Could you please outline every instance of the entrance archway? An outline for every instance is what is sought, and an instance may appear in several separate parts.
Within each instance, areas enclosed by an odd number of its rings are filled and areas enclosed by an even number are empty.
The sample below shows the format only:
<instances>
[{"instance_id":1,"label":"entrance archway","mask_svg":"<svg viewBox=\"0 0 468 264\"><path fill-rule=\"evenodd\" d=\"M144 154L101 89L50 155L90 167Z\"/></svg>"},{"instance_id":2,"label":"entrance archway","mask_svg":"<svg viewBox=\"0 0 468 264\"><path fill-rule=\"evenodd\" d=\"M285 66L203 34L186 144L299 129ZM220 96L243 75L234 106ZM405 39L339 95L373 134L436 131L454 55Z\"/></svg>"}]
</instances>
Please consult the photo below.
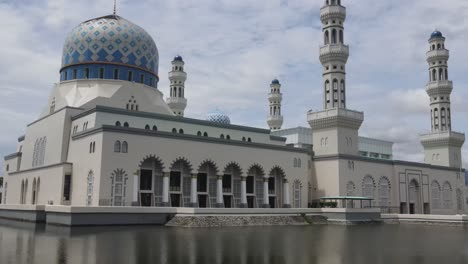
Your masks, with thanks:
<instances>
[{"instance_id":1,"label":"entrance archway","mask_svg":"<svg viewBox=\"0 0 468 264\"><path fill-rule=\"evenodd\" d=\"M263 206L263 183L264 179L263 179L265 174L261 166L257 165L252 165L248 171L247 176L247 183L246 181L247 189L247 202L248 208L257 208Z\"/></svg>"},{"instance_id":2,"label":"entrance archway","mask_svg":"<svg viewBox=\"0 0 468 264\"><path fill-rule=\"evenodd\" d=\"M216 203L217 185L217 168L213 161L204 161L200 166L198 170L197 179L197 187L198 203L198 207L202 208L215 207Z\"/></svg>"},{"instance_id":3,"label":"entrance archway","mask_svg":"<svg viewBox=\"0 0 468 264\"><path fill-rule=\"evenodd\" d=\"M225 167L223 178L223 199L225 208L239 208L241 203L241 179L242 171L240 167L237 163L232 162Z\"/></svg>"},{"instance_id":4,"label":"entrance archway","mask_svg":"<svg viewBox=\"0 0 468 264\"><path fill-rule=\"evenodd\" d=\"M282 168L278 167L275 167L270 171L269 176L269 180L268 184L269 196L268 194L269 199L268 203L270 206L270 208L282 208L283 206L283 180L286 176Z\"/></svg>"},{"instance_id":5,"label":"entrance archway","mask_svg":"<svg viewBox=\"0 0 468 264\"><path fill-rule=\"evenodd\" d=\"M161 206L162 204L163 175L163 165L160 159L156 157L147 157L144 161L140 163L139 192L139 202L140 206L150 207L151 206Z\"/></svg>"},{"instance_id":6,"label":"entrance archway","mask_svg":"<svg viewBox=\"0 0 468 264\"><path fill-rule=\"evenodd\" d=\"M409 214L419 214L420 212L420 187L418 182L414 179L410 181L408 192L409 190Z\"/></svg>"},{"instance_id":7,"label":"entrance archway","mask_svg":"<svg viewBox=\"0 0 468 264\"><path fill-rule=\"evenodd\" d=\"M169 191L170 205L173 207L190 207L191 183L191 174L192 168L190 164L185 158L180 158L172 163L170 174L170 186Z\"/></svg>"}]
</instances>

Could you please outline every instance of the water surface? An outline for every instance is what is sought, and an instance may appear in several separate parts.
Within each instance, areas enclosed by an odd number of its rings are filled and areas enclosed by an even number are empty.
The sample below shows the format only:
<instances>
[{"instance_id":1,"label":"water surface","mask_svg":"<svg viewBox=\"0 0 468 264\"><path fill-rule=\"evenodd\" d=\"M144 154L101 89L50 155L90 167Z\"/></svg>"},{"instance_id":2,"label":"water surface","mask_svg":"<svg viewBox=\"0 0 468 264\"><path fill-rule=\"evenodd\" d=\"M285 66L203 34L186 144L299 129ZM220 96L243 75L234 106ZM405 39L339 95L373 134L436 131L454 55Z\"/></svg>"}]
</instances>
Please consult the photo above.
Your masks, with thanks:
<instances>
[{"instance_id":1,"label":"water surface","mask_svg":"<svg viewBox=\"0 0 468 264\"><path fill-rule=\"evenodd\" d=\"M307 226L197 229L159 227L152 226L98 227L88 227L72 228L40 225L0 220L0 264L19 263L73 264L166 263L170 264L213 263L233 263L237 264L248 263L335 264L424 263L468 263L468 229L457 227L411 225L380 225L342 226L331 225Z\"/></svg>"}]
</instances>

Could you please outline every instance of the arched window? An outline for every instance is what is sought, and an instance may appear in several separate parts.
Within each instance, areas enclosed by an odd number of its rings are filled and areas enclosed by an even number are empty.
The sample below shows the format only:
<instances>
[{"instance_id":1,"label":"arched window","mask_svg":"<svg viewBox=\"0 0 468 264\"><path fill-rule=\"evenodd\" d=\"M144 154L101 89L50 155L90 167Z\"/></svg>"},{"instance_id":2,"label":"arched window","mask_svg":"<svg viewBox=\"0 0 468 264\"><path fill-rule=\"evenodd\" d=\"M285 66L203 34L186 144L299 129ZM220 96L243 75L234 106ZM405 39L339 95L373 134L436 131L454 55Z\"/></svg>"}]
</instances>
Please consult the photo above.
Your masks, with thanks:
<instances>
[{"instance_id":1,"label":"arched window","mask_svg":"<svg viewBox=\"0 0 468 264\"><path fill-rule=\"evenodd\" d=\"M440 50L441 48L441 44L437 44L437 49Z\"/></svg>"},{"instance_id":2,"label":"arched window","mask_svg":"<svg viewBox=\"0 0 468 264\"><path fill-rule=\"evenodd\" d=\"M387 177L382 177L379 182L379 190L378 188L379 194L379 205L381 208L385 208L390 206L391 199L390 198L390 183Z\"/></svg>"},{"instance_id":3,"label":"arched window","mask_svg":"<svg viewBox=\"0 0 468 264\"><path fill-rule=\"evenodd\" d=\"M344 43L344 39L343 30L340 30L339 33L339 43L343 44Z\"/></svg>"},{"instance_id":4,"label":"arched window","mask_svg":"<svg viewBox=\"0 0 468 264\"><path fill-rule=\"evenodd\" d=\"M172 131L172 133L177 133L177 129L175 128L173 128Z\"/></svg>"},{"instance_id":5,"label":"arched window","mask_svg":"<svg viewBox=\"0 0 468 264\"><path fill-rule=\"evenodd\" d=\"M92 153L92 147L93 143L91 142L90 141L89 152L90 153Z\"/></svg>"},{"instance_id":6,"label":"arched window","mask_svg":"<svg viewBox=\"0 0 468 264\"><path fill-rule=\"evenodd\" d=\"M436 81L437 79L437 71L438 70L434 69L432 71L432 81Z\"/></svg>"},{"instance_id":7,"label":"arched window","mask_svg":"<svg viewBox=\"0 0 468 264\"><path fill-rule=\"evenodd\" d=\"M118 120L115 124L115 126L116 126L120 127L121 125L121 124Z\"/></svg>"},{"instance_id":8,"label":"arched window","mask_svg":"<svg viewBox=\"0 0 468 264\"><path fill-rule=\"evenodd\" d=\"M120 141L116 141L114 144L114 152L120 153L121 151L121 143Z\"/></svg>"},{"instance_id":9,"label":"arched window","mask_svg":"<svg viewBox=\"0 0 468 264\"><path fill-rule=\"evenodd\" d=\"M246 138L244 137L243 136L242 141L246 141Z\"/></svg>"},{"instance_id":10,"label":"arched window","mask_svg":"<svg viewBox=\"0 0 468 264\"><path fill-rule=\"evenodd\" d=\"M293 182L293 208L301 208L302 187L302 183L298 180L297 180Z\"/></svg>"},{"instance_id":11,"label":"arched window","mask_svg":"<svg viewBox=\"0 0 468 264\"><path fill-rule=\"evenodd\" d=\"M93 142L92 145L92 151L94 154L95 150L95 142Z\"/></svg>"},{"instance_id":12,"label":"arched window","mask_svg":"<svg viewBox=\"0 0 468 264\"><path fill-rule=\"evenodd\" d=\"M129 125L126 121L124 124L124 127L128 128L129 126Z\"/></svg>"},{"instance_id":13,"label":"arched window","mask_svg":"<svg viewBox=\"0 0 468 264\"><path fill-rule=\"evenodd\" d=\"M448 80L448 69L445 69L445 80Z\"/></svg>"},{"instance_id":14,"label":"arched window","mask_svg":"<svg viewBox=\"0 0 468 264\"><path fill-rule=\"evenodd\" d=\"M449 182L445 182L443 188L443 209L451 209L452 207L452 188Z\"/></svg>"},{"instance_id":15,"label":"arched window","mask_svg":"<svg viewBox=\"0 0 468 264\"><path fill-rule=\"evenodd\" d=\"M368 175L369 176L365 176L362 183L362 193L364 197L372 198L372 199L374 198L375 184L373 177ZM371 204L368 205L371 206Z\"/></svg>"},{"instance_id":16,"label":"arched window","mask_svg":"<svg viewBox=\"0 0 468 264\"><path fill-rule=\"evenodd\" d=\"M225 139L225 138L224 134L221 134L220 137L221 139Z\"/></svg>"},{"instance_id":17,"label":"arched window","mask_svg":"<svg viewBox=\"0 0 468 264\"><path fill-rule=\"evenodd\" d=\"M197 136L202 136L202 135L201 131L198 131L197 134Z\"/></svg>"},{"instance_id":18,"label":"arched window","mask_svg":"<svg viewBox=\"0 0 468 264\"><path fill-rule=\"evenodd\" d=\"M437 181L433 181L431 185L431 198L432 208L435 209L440 209L441 202L440 200L441 190L440 185Z\"/></svg>"},{"instance_id":19,"label":"arched window","mask_svg":"<svg viewBox=\"0 0 468 264\"><path fill-rule=\"evenodd\" d=\"M146 125L145 128L145 130L150 130L150 126L148 125Z\"/></svg>"},{"instance_id":20,"label":"arched window","mask_svg":"<svg viewBox=\"0 0 468 264\"><path fill-rule=\"evenodd\" d=\"M301 160L299 157L297 165L300 169L301 167Z\"/></svg>"},{"instance_id":21,"label":"arched window","mask_svg":"<svg viewBox=\"0 0 468 264\"><path fill-rule=\"evenodd\" d=\"M444 72L442 68L439 68L439 80L444 80Z\"/></svg>"},{"instance_id":22,"label":"arched window","mask_svg":"<svg viewBox=\"0 0 468 264\"><path fill-rule=\"evenodd\" d=\"M125 141L123 141L122 144L122 153L128 153L128 143Z\"/></svg>"},{"instance_id":23,"label":"arched window","mask_svg":"<svg viewBox=\"0 0 468 264\"><path fill-rule=\"evenodd\" d=\"M251 138L250 137L246 140L249 142L252 142Z\"/></svg>"},{"instance_id":24,"label":"arched window","mask_svg":"<svg viewBox=\"0 0 468 264\"><path fill-rule=\"evenodd\" d=\"M432 45L432 50L435 50L435 44Z\"/></svg>"},{"instance_id":25,"label":"arched window","mask_svg":"<svg viewBox=\"0 0 468 264\"><path fill-rule=\"evenodd\" d=\"M333 29L332 31L331 42L332 44L336 44L337 42L337 33L336 29Z\"/></svg>"},{"instance_id":26,"label":"arched window","mask_svg":"<svg viewBox=\"0 0 468 264\"><path fill-rule=\"evenodd\" d=\"M179 129L179 134L184 134L184 130L183 129Z\"/></svg>"},{"instance_id":27,"label":"arched window","mask_svg":"<svg viewBox=\"0 0 468 264\"><path fill-rule=\"evenodd\" d=\"M157 126L153 125L152 129L153 131L157 131L158 130Z\"/></svg>"},{"instance_id":28,"label":"arched window","mask_svg":"<svg viewBox=\"0 0 468 264\"><path fill-rule=\"evenodd\" d=\"M232 139L231 138L230 135L227 135L226 138L228 140Z\"/></svg>"},{"instance_id":29,"label":"arched window","mask_svg":"<svg viewBox=\"0 0 468 264\"><path fill-rule=\"evenodd\" d=\"M297 158L294 158L294 162L293 165L294 167L298 167L298 163Z\"/></svg>"},{"instance_id":30,"label":"arched window","mask_svg":"<svg viewBox=\"0 0 468 264\"><path fill-rule=\"evenodd\" d=\"M206 132L204 132L203 136L206 137L208 137L208 133Z\"/></svg>"},{"instance_id":31,"label":"arched window","mask_svg":"<svg viewBox=\"0 0 468 264\"><path fill-rule=\"evenodd\" d=\"M324 34L324 44L327 45L329 44L329 33L327 29Z\"/></svg>"}]
</instances>

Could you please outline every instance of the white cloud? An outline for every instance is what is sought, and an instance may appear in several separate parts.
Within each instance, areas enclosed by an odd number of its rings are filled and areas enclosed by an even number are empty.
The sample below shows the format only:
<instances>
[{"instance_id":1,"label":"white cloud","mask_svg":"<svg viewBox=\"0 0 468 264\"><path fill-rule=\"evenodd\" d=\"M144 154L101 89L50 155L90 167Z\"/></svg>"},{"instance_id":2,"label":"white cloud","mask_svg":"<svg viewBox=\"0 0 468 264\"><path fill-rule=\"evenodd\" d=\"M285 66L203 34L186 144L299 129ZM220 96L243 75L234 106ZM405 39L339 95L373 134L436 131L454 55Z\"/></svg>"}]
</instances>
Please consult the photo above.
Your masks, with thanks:
<instances>
[{"instance_id":1,"label":"white cloud","mask_svg":"<svg viewBox=\"0 0 468 264\"><path fill-rule=\"evenodd\" d=\"M318 48L322 43L319 16L319 9L324 1L296 0L174 0L170 1L144 0L134 1L120 0L118 14L142 26L154 37L160 52L160 89L167 94L168 90L167 74L172 57L179 54L185 58L188 77L186 92L189 102L186 114L203 119L206 112L218 107L229 113L234 123L266 127L267 103L266 95L272 78L279 78L283 85L285 126L306 125L306 110L322 108L322 93L321 66L318 60ZM463 22L468 15L468 1L446 0L442 6L438 0L392 1L377 1L371 0L343 1L349 11L345 27L345 40L350 45L351 53L347 67L348 105L354 109L365 111L366 119L361 131L363 135L374 136L396 141L395 156L402 159L422 160L418 134L429 129L428 99L424 89L428 74L425 59L428 36L435 27L439 28L447 38L447 46L451 51L449 73L455 87L452 97L453 127L460 131L467 131L468 127L464 115L468 108L464 100L468 95L466 70L468 34L468 24ZM0 35L5 36L0 43L0 95L2 99L0 106L0 122L9 125L0 131L0 155L14 151L17 136L22 135L25 125L37 116L54 82L58 80L62 43L67 33L81 21L111 13L113 2L106 0L86 0L80 1L48 0L44 1L13 1L0 4ZM467 146L463 150L467 158Z\"/></svg>"}]
</instances>

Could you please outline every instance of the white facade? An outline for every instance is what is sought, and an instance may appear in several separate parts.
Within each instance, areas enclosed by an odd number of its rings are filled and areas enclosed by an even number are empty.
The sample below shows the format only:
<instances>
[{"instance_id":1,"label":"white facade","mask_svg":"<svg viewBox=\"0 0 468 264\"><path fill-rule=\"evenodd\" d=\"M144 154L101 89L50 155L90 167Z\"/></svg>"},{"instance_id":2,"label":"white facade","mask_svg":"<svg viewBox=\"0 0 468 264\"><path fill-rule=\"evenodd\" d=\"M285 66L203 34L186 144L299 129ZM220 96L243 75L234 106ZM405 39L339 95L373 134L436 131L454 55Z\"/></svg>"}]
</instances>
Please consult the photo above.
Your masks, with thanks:
<instances>
[{"instance_id":1,"label":"white facade","mask_svg":"<svg viewBox=\"0 0 468 264\"><path fill-rule=\"evenodd\" d=\"M64 57L60 83L54 86L48 101L38 119L27 126L26 134L18 139L18 146L14 153L5 157L3 204L42 204L92 206L163 206L186 207L306 207L324 196L363 196L375 199L368 206L379 207L389 212L439 214L455 214L463 212L465 205L465 192L463 172L452 153L457 155L465 135L448 131L435 131L425 139L426 153L437 150L444 153L444 162L419 163L393 160L391 142L360 137L358 131L364 119L364 113L347 109L345 77L349 48L344 43L344 25L346 11L339 0L327 0L320 13L324 35L324 45L320 49L320 60L323 66L323 111L306 113L311 128L280 129L283 123L281 112L282 96L279 81L273 80L269 96L270 114L267 121L271 130L232 125L226 115L215 113L207 121L183 117L187 101L184 94L186 76L183 59L179 55L172 63L172 70L169 74L171 93L166 102L154 81L157 76L158 52L154 49L148 56L133 60L130 55L124 62L116 64L107 57L81 55L80 59L88 62L69 63L69 56ZM123 19L114 15L83 22L98 25L99 20L115 24L122 23ZM136 30L143 36L147 44L156 49L154 43L143 30L127 21ZM92 77L93 66L97 68L100 77ZM133 79L134 72L139 74L139 82ZM68 41L75 41L76 34L71 34Z\"/></svg>"}]
</instances>

